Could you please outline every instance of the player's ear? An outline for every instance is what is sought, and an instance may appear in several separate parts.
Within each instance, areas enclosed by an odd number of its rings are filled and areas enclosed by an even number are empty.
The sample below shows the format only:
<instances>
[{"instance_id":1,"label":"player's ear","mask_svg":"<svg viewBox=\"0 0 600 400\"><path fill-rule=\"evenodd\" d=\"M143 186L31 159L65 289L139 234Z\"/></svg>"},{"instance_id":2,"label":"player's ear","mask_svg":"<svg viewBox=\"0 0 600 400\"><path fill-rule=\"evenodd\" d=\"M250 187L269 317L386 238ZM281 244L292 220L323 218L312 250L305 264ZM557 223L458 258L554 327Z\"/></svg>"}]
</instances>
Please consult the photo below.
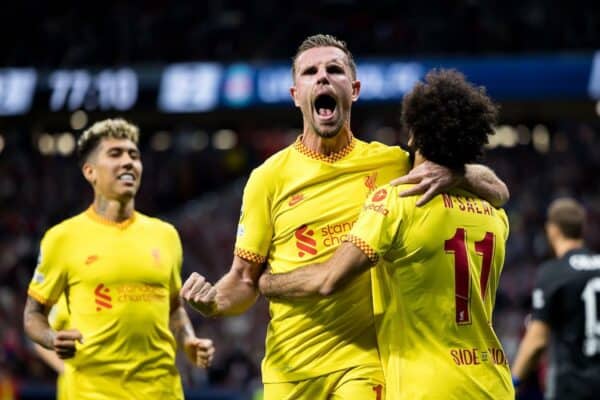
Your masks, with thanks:
<instances>
[{"instance_id":1,"label":"player's ear","mask_svg":"<svg viewBox=\"0 0 600 400\"><path fill-rule=\"evenodd\" d=\"M557 226L551 222L547 222L545 225L546 236L551 245L560 232Z\"/></svg>"},{"instance_id":2,"label":"player's ear","mask_svg":"<svg viewBox=\"0 0 600 400\"><path fill-rule=\"evenodd\" d=\"M92 185L94 185L96 180L96 170L93 165L93 164L88 161L85 161L82 167L82 172L86 180Z\"/></svg>"},{"instance_id":3,"label":"player's ear","mask_svg":"<svg viewBox=\"0 0 600 400\"><path fill-rule=\"evenodd\" d=\"M414 143L414 136L412 130L409 130L408 137L408 139L407 146L412 148L412 147Z\"/></svg>"},{"instance_id":4,"label":"player's ear","mask_svg":"<svg viewBox=\"0 0 600 400\"><path fill-rule=\"evenodd\" d=\"M361 82L358 80L356 80L352 82L352 101L354 102L358 100L360 92L361 86Z\"/></svg>"},{"instance_id":5,"label":"player's ear","mask_svg":"<svg viewBox=\"0 0 600 400\"><path fill-rule=\"evenodd\" d=\"M290 87L290 94L293 100L296 107L300 107L299 103L296 97L297 91L296 87L295 86L291 86L293 87Z\"/></svg>"}]
</instances>

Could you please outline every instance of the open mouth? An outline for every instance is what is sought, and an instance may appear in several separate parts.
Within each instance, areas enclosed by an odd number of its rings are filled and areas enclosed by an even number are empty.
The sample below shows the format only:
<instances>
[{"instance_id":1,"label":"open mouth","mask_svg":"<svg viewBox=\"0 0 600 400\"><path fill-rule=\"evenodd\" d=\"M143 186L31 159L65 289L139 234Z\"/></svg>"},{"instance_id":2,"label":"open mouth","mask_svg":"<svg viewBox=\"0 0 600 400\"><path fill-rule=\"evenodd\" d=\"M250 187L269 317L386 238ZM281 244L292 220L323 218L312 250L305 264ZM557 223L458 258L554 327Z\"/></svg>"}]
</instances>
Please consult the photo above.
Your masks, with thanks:
<instances>
[{"instance_id":1,"label":"open mouth","mask_svg":"<svg viewBox=\"0 0 600 400\"><path fill-rule=\"evenodd\" d=\"M336 108L337 104L335 98L330 95L326 94L322 94L317 97L314 104L316 110L318 115L322 117L327 118L332 116Z\"/></svg>"}]
</instances>

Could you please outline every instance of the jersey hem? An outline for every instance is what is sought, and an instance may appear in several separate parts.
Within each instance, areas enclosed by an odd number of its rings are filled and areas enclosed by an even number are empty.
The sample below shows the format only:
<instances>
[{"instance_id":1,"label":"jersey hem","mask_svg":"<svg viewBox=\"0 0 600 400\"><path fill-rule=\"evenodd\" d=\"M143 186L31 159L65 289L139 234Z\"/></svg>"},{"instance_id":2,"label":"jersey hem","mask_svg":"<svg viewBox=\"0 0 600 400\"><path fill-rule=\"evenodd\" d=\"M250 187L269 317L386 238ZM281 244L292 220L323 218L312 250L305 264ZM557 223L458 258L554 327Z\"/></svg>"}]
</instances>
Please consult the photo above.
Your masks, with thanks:
<instances>
[{"instance_id":1,"label":"jersey hem","mask_svg":"<svg viewBox=\"0 0 600 400\"><path fill-rule=\"evenodd\" d=\"M270 378L263 377L262 382L264 384L275 384L280 383L301 381L309 379L312 379L331 374L340 371L360 367L377 367L383 369L380 363L375 362L373 363L361 363L349 365L342 367L329 370L312 373L308 373L286 374L288 375L280 374L272 374ZM263 373L263 376L267 375Z\"/></svg>"}]
</instances>

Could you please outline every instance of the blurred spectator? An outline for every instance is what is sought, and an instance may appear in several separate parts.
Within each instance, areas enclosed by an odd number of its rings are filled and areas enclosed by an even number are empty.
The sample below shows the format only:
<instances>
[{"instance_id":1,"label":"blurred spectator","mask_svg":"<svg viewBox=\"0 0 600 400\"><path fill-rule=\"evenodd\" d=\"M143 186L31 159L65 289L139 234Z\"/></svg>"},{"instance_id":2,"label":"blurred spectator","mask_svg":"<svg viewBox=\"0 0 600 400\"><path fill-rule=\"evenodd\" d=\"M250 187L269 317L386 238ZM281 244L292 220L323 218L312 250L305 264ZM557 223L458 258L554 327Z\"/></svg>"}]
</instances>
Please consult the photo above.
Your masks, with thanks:
<instances>
[{"instance_id":1,"label":"blurred spectator","mask_svg":"<svg viewBox=\"0 0 600 400\"><path fill-rule=\"evenodd\" d=\"M270 0L251 2L228 0L197 2L192 0L108 1L87 4L58 1L25 0L17 3L6 3L1 6L4 22L0 27L0 65L50 67L136 63L170 62L194 59L230 61L243 59L288 58L307 33L331 33L344 38L352 48L360 48L362 56L375 56L458 53L469 54L533 51L590 50L598 47L600 32L600 3L592 1L557 1L549 5L542 0L491 2L476 0L409 2L382 0L363 2L356 0L318 0L309 4L296 0L281 2Z\"/></svg>"}]
</instances>

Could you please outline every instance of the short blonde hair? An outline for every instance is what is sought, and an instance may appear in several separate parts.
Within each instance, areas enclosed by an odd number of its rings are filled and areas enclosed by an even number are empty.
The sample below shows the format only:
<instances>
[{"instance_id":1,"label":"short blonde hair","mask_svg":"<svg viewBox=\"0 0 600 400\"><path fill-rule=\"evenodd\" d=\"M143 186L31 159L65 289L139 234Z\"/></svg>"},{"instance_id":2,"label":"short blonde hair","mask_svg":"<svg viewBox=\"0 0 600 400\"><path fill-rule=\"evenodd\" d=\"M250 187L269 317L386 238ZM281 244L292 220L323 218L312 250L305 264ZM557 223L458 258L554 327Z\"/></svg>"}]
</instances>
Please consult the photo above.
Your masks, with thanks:
<instances>
[{"instance_id":1,"label":"short blonde hair","mask_svg":"<svg viewBox=\"0 0 600 400\"><path fill-rule=\"evenodd\" d=\"M120 118L115 119L107 119L95 123L89 128L82 133L77 143L77 152L81 163L85 162L90 154L95 150L103 137L104 138L129 139L137 145L139 140L139 131L138 127Z\"/></svg>"},{"instance_id":2,"label":"short blonde hair","mask_svg":"<svg viewBox=\"0 0 600 400\"><path fill-rule=\"evenodd\" d=\"M296 62L301 53L313 48L324 47L335 47L341 50L346 54L349 67L350 67L352 75L352 79L356 79L357 74L356 69L356 65L351 52L350 52L345 41L338 39L332 35L326 34L315 34L317 35L310 36L305 39L298 48L293 60L292 67L292 76L295 80L296 68Z\"/></svg>"}]
</instances>

